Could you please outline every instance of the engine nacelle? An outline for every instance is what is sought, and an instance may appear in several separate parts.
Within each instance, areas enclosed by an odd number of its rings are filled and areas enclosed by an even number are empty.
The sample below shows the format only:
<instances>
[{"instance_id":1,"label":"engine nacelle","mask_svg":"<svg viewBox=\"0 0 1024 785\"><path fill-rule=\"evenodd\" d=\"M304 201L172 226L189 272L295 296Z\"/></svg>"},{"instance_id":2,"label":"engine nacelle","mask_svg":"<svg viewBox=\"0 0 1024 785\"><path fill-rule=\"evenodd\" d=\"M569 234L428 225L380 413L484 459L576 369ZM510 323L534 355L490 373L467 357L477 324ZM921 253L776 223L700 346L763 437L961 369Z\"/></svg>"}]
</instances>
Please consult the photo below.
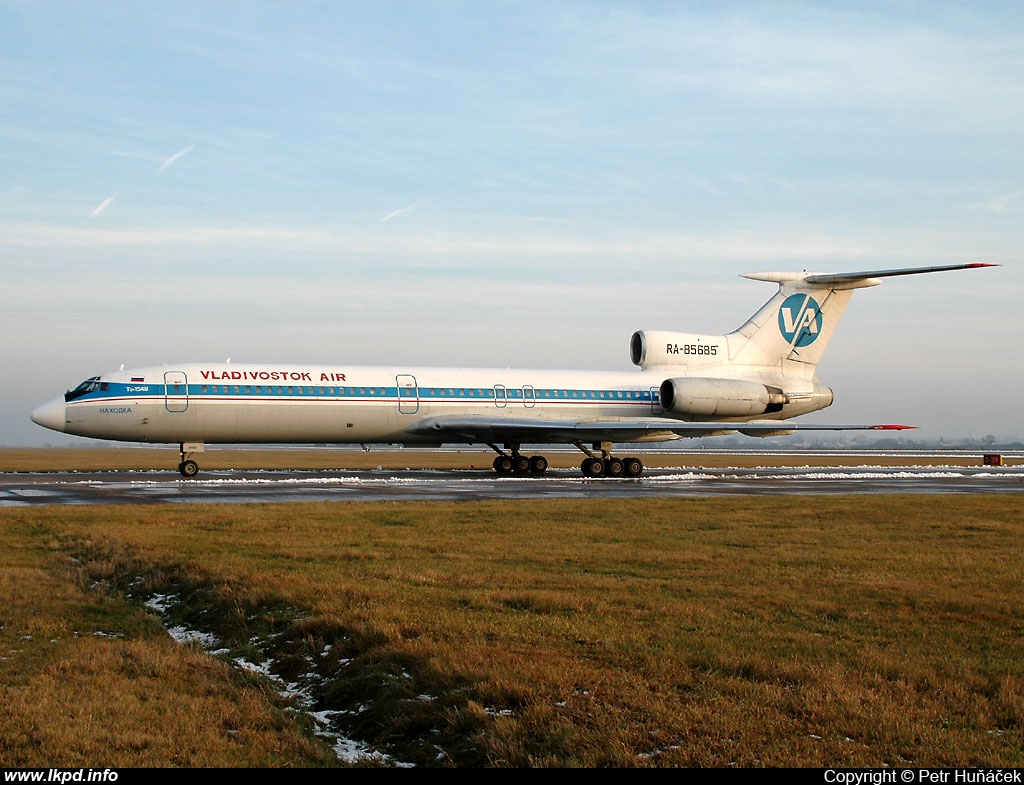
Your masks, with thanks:
<instances>
[{"instance_id":1,"label":"engine nacelle","mask_svg":"<svg viewBox=\"0 0 1024 785\"><path fill-rule=\"evenodd\" d=\"M727 343L724 336L714 336L662 331L638 331L632 335L630 343L630 354L632 363L640 367L657 366L676 366L718 364L728 359Z\"/></svg>"},{"instance_id":2,"label":"engine nacelle","mask_svg":"<svg viewBox=\"0 0 1024 785\"><path fill-rule=\"evenodd\" d=\"M659 393L662 409L675 413L706 417L724 417L757 416L780 411L790 398L779 388L752 381L709 378L671 378L661 384Z\"/></svg>"}]
</instances>

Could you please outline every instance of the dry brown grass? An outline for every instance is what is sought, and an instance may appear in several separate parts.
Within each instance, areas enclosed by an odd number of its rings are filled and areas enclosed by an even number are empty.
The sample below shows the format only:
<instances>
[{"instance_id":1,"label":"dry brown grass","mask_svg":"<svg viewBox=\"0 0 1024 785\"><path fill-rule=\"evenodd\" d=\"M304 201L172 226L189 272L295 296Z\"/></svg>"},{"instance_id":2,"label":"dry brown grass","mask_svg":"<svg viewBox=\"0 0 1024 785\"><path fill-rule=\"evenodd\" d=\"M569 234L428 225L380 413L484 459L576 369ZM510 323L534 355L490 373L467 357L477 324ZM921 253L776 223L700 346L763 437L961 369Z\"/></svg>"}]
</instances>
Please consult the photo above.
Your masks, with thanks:
<instances>
[{"instance_id":1,"label":"dry brown grass","mask_svg":"<svg viewBox=\"0 0 1024 785\"><path fill-rule=\"evenodd\" d=\"M199 766L221 754L224 765L311 765L321 761L256 681L241 681L223 666L163 641L150 614L126 599L173 592L179 599L167 618L206 629L248 656L271 657L285 676L313 667L324 677L319 707L345 711L344 731L419 765L562 766L1019 766L1024 729L1024 550L1018 546L1024 514L1016 494L995 496L898 496L308 504L9 509L0 512L3 536L2 645L15 650L31 634L30 652L5 661L0 726L8 729L3 751L20 765L46 765L65 756L107 766L106 748L124 765L149 765L156 760ZM239 727L281 738L237 745ZM159 727L174 727L174 743L157 744ZM122 638L96 639L94 630L110 628ZM73 706L66 723L58 706Z\"/></svg>"},{"instance_id":2,"label":"dry brown grass","mask_svg":"<svg viewBox=\"0 0 1024 785\"><path fill-rule=\"evenodd\" d=\"M29 536L11 530L6 519L0 539L4 551L0 584L0 767L81 767L254 766L323 765L334 760L327 750L310 738L264 691L224 664L191 647L175 645L154 616L139 605L79 584L67 569L67 561L50 535L38 530Z\"/></svg>"}]
</instances>

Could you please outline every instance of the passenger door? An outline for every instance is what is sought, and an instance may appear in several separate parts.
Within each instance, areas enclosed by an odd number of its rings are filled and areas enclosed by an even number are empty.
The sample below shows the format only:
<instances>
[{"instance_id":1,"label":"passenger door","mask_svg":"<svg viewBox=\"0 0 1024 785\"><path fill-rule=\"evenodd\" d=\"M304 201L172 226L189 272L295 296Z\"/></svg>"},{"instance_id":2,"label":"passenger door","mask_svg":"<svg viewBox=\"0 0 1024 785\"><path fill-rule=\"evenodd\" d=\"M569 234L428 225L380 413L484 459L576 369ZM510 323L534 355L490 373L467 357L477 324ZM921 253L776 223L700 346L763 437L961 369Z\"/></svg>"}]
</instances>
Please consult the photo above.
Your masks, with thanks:
<instances>
[{"instance_id":1,"label":"passenger door","mask_svg":"<svg viewBox=\"0 0 1024 785\"><path fill-rule=\"evenodd\" d=\"M184 372L168 371L164 373L165 395L165 407L168 412L179 413L187 411L189 403L188 396L187 376Z\"/></svg>"}]
</instances>

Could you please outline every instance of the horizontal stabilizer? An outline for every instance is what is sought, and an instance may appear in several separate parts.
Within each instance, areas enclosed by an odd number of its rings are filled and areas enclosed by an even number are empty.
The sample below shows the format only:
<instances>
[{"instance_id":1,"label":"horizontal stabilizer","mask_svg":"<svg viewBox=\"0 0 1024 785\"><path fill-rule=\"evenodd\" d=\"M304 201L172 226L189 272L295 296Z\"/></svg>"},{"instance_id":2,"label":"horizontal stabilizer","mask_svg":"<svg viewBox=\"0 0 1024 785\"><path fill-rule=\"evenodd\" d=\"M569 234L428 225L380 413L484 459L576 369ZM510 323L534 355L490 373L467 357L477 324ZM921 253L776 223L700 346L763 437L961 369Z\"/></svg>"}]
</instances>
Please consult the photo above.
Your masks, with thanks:
<instances>
[{"instance_id":1,"label":"horizontal stabilizer","mask_svg":"<svg viewBox=\"0 0 1024 785\"><path fill-rule=\"evenodd\" d=\"M907 275L977 268L994 267L999 265L981 263L971 263L955 265L922 267L916 268L908 268L829 274L816 274L807 276L803 280L811 284L824 285L841 284L876 278L894 277Z\"/></svg>"},{"instance_id":2,"label":"horizontal stabilizer","mask_svg":"<svg viewBox=\"0 0 1024 785\"><path fill-rule=\"evenodd\" d=\"M984 263L969 263L956 265L936 266L836 273L780 272L759 272L742 274L741 277L756 280L784 284L807 284L824 287L860 283L863 287L880 283L876 279L936 272L995 267L1000 265Z\"/></svg>"}]
</instances>

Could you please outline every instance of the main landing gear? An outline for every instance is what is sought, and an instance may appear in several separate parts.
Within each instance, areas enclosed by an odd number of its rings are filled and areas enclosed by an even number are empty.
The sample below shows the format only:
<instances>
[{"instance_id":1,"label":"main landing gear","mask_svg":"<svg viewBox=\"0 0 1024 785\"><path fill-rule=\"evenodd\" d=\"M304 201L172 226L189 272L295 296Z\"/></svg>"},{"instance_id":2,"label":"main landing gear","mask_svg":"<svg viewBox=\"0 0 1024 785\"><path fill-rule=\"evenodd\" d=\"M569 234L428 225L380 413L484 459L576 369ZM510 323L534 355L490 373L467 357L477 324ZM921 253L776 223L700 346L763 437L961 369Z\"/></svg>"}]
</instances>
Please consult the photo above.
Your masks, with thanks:
<instances>
[{"instance_id":1,"label":"main landing gear","mask_svg":"<svg viewBox=\"0 0 1024 785\"><path fill-rule=\"evenodd\" d=\"M594 444L594 448L601 451L599 456L580 443L575 441L574 445L588 456L581 464L581 470L584 476L594 478L608 477L615 478L635 478L641 476L644 468L642 462L636 457L617 458L610 454L611 443ZM543 455L525 456L519 452L519 445L506 445L506 451L493 444L487 445L498 454L493 463L493 467L498 474L540 475L546 472L549 464Z\"/></svg>"},{"instance_id":2,"label":"main landing gear","mask_svg":"<svg viewBox=\"0 0 1024 785\"><path fill-rule=\"evenodd\" d=\"M509 452L505 452L493 444L489 444L489 446L499 454L493 461L493 468L500 474L530 474L539 475L545 473L548 467L548 461L543 455L537 455L529 457L520 454L518 445L509 447Z\"/></svg>"},{"instance_id":3,"label":"main landing gear","mask_svg":"<svg viewBox=\"0 0 1024 785\"><path fill-rule=\"evenodd\" d=\"M606 442L594 445L594 448L600 450L600 457L578 441L573 444L588 456L581 464L581 470L584 476L595 478L606 477L619 478L623 477L636 478L641 476L644 468L642 462L636 457L619 458L612 456L610 451L612 444Z\"/></svg>"}]
</instances>

